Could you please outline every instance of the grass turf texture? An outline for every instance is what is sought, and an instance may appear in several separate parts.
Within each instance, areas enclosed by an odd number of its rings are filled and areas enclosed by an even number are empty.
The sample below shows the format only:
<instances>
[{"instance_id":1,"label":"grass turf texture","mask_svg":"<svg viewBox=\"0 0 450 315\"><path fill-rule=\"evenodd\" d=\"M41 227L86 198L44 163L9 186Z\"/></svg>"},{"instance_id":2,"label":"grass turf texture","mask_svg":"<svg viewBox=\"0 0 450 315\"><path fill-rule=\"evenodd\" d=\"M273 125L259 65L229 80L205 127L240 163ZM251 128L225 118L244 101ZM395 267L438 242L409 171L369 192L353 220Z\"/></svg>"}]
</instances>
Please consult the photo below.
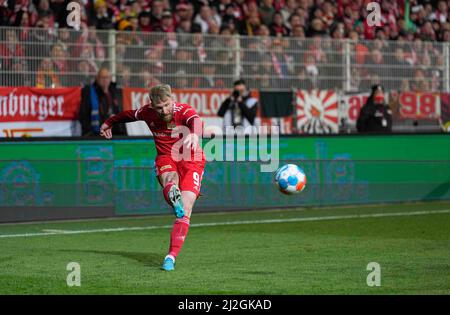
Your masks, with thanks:
<instances>
[{"instance_id":1,"label":"grass turf texture","mask_svg":"<svg viewBox=\"0 0 450 315\"><path fill-rule=\"evenodd\" d=\"M168 247L170 228L114 232L100 232L84 234L0 238L0 294L450 294L450 212L423 215L344 219L313 221L191 227L174 272L164 272L159 269ZM450 209L450 202L408 204L281 210L206 214L193 214L191 224L250 220L281 219L388 213ZM45 230L82 230L127 227L138 227L171 225L175 219L171 216L148 217L82 221L0 225L0 235L41 232ZM81 266L81 287L68 287L66 283L67 272L66 267L69 262L78 262ZM371 272L366 269L368 262L378 262L381 266L381 287L368 287L365 278Z\"/></svg>"}]
</instances>

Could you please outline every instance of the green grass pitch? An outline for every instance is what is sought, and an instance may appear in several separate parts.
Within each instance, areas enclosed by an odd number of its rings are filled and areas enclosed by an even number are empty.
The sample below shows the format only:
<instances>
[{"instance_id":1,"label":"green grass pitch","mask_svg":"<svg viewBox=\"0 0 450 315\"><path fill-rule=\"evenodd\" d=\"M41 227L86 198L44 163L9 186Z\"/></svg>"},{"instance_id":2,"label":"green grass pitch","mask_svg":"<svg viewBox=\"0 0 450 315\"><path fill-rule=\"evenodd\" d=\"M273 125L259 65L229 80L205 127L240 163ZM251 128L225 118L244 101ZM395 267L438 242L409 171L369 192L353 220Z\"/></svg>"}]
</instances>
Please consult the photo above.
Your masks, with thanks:
<instances>
[{"instance_id":1,"label":"green grass pitch","mask_svg":"<svg viewBox=\"0 0 450 315\"><path fill-rule=\"evenodd\" d=\"M192 226L173 272L163 272L159 268L168 248L170 227L174 220L173 216L162 216L42 223L0 225L0 294L450 294L450 202L385 205L237 212L227 213L193 214L191 221ZM81 287L69 287L65 281L69 271L65 269L69 262L78 262L81 267ZM369 262L377 262L381 268L381 286L367 286L366 279L371 271L366 269Z\"/></svg>"}]
</instances>

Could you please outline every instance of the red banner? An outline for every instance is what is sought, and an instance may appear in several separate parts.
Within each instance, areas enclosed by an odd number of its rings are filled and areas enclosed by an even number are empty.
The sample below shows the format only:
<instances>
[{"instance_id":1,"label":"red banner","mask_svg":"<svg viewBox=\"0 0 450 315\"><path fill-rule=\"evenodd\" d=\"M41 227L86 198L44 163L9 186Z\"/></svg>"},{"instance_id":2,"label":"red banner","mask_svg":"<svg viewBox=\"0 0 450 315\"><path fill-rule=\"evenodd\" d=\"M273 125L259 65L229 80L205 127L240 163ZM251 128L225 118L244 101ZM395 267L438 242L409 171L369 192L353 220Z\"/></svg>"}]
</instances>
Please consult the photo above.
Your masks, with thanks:
<instances>
[{"instance_id":1,"label":"red banner","mask_svg":"<svg viewBox=\"0 0 450 315\"><path fill-rule=\"evenodd\" d=\"M178 102L188 104L195 108L198 114L203 117L217 117L217 113L221 104L229 95L231 91L222 89L218 90L210 89L206 90L200 89L174 89L172 90L174 98ZM148 97L148 89L142 88L123 88L123 95L124 109L126 110L138 108L144 104L149 102Z\"/></svg>"},{"instance_id":2,"label":"red banner","mask_svg":"<svg viewBox=\"0 0 450 315\"><path fill-rule=\"evenodd\" d=\"M195 108L198 114L202 117L217 117L217 113L223 101L229 96L231 91L226 89L172 89L173 96L177 102L188 104ZM123 106L124 110L136 109L149 102L148 97L148 89L144 88L123 88ZM258 99L259 95L258 91L252 91L252 96Z\"/></svg>"},{"instance_id":3,"label":"red banner","mask_svg":"<svg viewBox=\"0 0 450 315\"><path fill-rule=\"evenodd\" d=\"M400 108L399 112L401 118L420 119L434 119L439 118L440 114L441 105L440 100L440 94L438 93L401 92L399 96L399 100Z\"/></svg>"},{"instance_id":4,"label":"red banner","mask_svg":"<svg viewBox=\"0 0 450 315\"><path fill-rule=\"evenodd\" d=\"M307 134L338 133L338 126L339 122L338 111L338 98L337 93L333 90L316 90L309 90L311 91L303 90L296 92L296 98L297 132L303 134L303 133Z\"/></svg>"},{"instance_id":5,"label":"red banner","mask_svg":"<svg viewBox=\"0 0 450 315\"><path fill-rule=\"evenodd\" d=\"M77 120L79 108L81 100L81 88L66 88L44 89L25 87L0 87L0 122L38 122L61 121L68 121Z\"/></svg>"}]
</instances>

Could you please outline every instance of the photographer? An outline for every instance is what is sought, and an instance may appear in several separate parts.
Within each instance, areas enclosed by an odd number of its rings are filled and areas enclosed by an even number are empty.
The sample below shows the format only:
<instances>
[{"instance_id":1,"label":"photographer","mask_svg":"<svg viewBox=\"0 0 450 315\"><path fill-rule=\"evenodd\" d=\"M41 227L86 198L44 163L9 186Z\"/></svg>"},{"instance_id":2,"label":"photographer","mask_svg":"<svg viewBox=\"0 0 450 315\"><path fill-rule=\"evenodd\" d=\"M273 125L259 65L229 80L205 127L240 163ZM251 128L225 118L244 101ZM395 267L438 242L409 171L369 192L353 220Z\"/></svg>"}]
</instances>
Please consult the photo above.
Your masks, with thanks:
<instances>
[{"instance_id":1,"label":"photographer","mask_svg":"<svg viewBox=\"0 0 450 315\"><path fill-rule=\"evenodd\" d=\"M257 106L258 102L256 98L251 97L249 90L247 89L245 81L239 80L234 82L234 88L232 93L221 105L218 112L218 116L223 117L223 121L224 131L226 132L228 126L236 127L243 126L246 135L253 132L249 127L254 125L255 119L257 112Z\"/></svg>"},{"instance_id":2,"label":"photographer","mask_svg":"<svg viewBox=\"0 0 450 315\"><path fill-rule=\"evenodd\" d=\"M357 131L360 133L387 133L392 131L392 112L388 105L385 103L384 88L380 85L373 85L371 94L367 100L366 104L361 108L357 122Z\"/></svg>"}]
</instances>

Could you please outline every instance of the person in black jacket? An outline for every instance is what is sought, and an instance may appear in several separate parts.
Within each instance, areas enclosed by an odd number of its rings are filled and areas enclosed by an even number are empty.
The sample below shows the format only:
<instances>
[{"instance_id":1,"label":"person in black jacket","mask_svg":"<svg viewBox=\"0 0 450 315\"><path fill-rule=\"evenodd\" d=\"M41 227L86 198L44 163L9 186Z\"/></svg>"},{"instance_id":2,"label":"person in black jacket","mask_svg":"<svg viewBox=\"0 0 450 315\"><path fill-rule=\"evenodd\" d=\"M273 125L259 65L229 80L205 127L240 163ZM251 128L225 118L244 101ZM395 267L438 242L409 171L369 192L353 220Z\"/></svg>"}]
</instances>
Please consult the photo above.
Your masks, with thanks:
<instances>
[{"instance_id":1,"label":"person in black jacket","mask_svg":"<svg viewBox=\"0 0 450 315\"><path fill-rule=\"evenodd\" d=\"M246 134L253 133L253 131L249 127L254 125L257 112L258 100L252 97L250 92L247 88L244 80L238 80L234 82L234 88L232 93L221 105L218 112L218 116L223 117L223 121L224 131L227 132L227 127L243 127Z\"/></svg>"},{"instance_id":2,"label":"person in black jacket","mask_svg":"<svg viewBox=\"0 0 450 315\"><path fill-rule=\"evenodd\" d=\"M361 133L387 133L392 131L392 112L388 105L386 104L384 94L384 88L380 85L373 85L372 88L372 92L368 99L365 105L361 108L357 122L357 131Z\"/></svg>"},{"instance_id":3,"label":"person in black jacket","mask_svg":"<svg viewBox=\"0 0 450 315\"><path fill-rule=\"evenodd\" d=\"M82 131L82 136L96 136L100 134L100 126L110 117L122 111L119 105L120 95L115 83L111 81L111 75L108 69L103 66L98 72L97 76L94 82L83 87L82 92L81 103L79 115L79 119ZM125 124L119 124L115 126L113 132L119 135L126 135Z\"/></svg>"}]
</instances>

